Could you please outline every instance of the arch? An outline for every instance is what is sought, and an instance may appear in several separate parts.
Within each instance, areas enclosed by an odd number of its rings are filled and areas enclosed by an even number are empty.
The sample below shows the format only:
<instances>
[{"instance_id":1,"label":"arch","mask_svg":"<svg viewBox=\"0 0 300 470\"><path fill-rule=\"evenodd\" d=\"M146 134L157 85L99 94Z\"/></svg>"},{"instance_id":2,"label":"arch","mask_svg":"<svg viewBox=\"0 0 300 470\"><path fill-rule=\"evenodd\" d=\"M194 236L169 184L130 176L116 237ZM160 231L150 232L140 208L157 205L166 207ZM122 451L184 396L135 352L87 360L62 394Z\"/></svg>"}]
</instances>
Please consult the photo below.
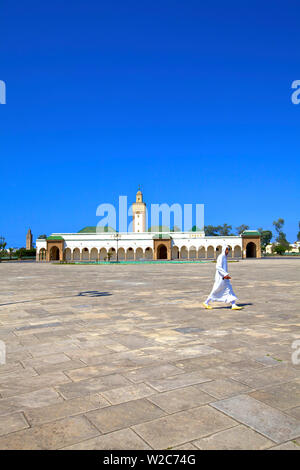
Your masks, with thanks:
<instances>
[{"instance_id":1,"label":"arch","mask_svg":"<svg viewBox=\"0 0 300 470\"><path fill-rule=\"evenodd\" d=\"M183 259L187 259L188 257L188 251L186 246L182 246L180 252L180 258Z\"/></svg>"},{"instance_id":2,"label":"arch","mask_svg":"<svg viewBox=\"0 0 300 470\"><path fill-rule=\"evenodd\" d=\"M107 252L106 248L101 248L99 252L99 258L101 261L105 261L107 258Z\"/></svg>"},{"instance_id":3,"label":"arch","mask_svg":"<svg viewBox=\"0 0 300 470\"><path fill-rule=\"evenodd\" d=\"M144 256L143 249L139 247L136 250L136 260L140 260L144 258Z\"/></svg>"},{"instance_id":4,"label":"arch","mask_svg":"<svg viewBox=\"0 0 300 470\"><path fill-rule=\"evenodd\" d=\"M98 249L94 247L94 248L91 249L90 256L90 260L95 261L99 260L98 259Z\"/></svg>"},{"instance_id":5,"label":"arch","mask_svg":"<svg viewBox=\"0 0 300 470\"><path fill-rule=\"evenodd\" d=\"M242 254L242 251L240 246L235 246L234 251L234 257L237 258L241 258Z\"/></svg>"},{"instance_id":6,"label":"arch","mask_svg":"<svg viewBox=\"0 0 300 470\"><path fill-rule=\"evenodd\" d=\"M50 261L59 260L60 258L60 251L58 247L56 246L52 246L50 250Z\"/></svg>"},{"instance_id":7,"label":"arch","mask_svg":"<svg viewBox=\"0 0 300 470\"><path fill-rule=\"evenodd\" d=\"M195 246L191 246L189 250L189 258L192 259L196 259L197 257L197 251Z\"/></svg>"},{"instance_id":8,"label":"arch","mask_svg":"<svg viewBox=\"0 0 300 470\"><path fill-rule=\"evenodd\" d=\"M172 249L172 259L179 259L179 248L177 246L173 246Z\"/></svg>"},{"instance_id":9,"label":"arch","mask_svg":"<svg viewBox=\"0 0 300 470\"><path fill-rule=\"evenodd\" d=\"M126 252L126 259L129 260L134 260L134 251L132 247L129 247Z\"/></svg>"},{"instance_id":10,"label":"arch","mask_svg":"<svg viewBox=\"0 0 300 470\"><path fill-rule=\"evenodd\" d=\"M246 258L256 258L256 247L255 243L251 242L249 242L246 246Z\"/></svg>"},{"instance_id":11,"label":"arch","mask_svg":"<svg viewBox=\"0 0 300 470\"><path fill-rule=\"evenodd\" d=\"M233 248L229 245L228 244L229 249L228 258L232 258L233 256Z\"/></svg>"},{"instance_id":12,"label":"arch","mask_svg":"<svg viewBox=\"0 0 300 470\"><path fill-rule=\"evenodd\" d=\"M214 258L214 252L215 254L214 248L213 246L209 246L207 249L207 258Z\"/></svg>"},{"instance_id":13,"label":"arch","mask_svg":"<svg viewBox=\"0 0 300 470\"><path fill-rule=\"evenodd\" d=\"M75 248L73 251L73 260L75 261L79 261L80 259L80 252L79 248Z\"/></svg>"},{"instance_id":14,"label":"arch","mask_svg":"<svg viewBox=\"0 0 300 470\"><path fill-rule=\"evenodd\" d=\"M89 261L89 252L88 248L83 248L82 251L82 258L81 256L82 261Z\"/></svg>"},{"instance_id":15,"label":"arch","mask_svg":"<svg viewBox=\"0 0 300 470\"><path fill-rule=\"evenodd\" d=\"M125 259L125 249L123 248L119 248L118 251L118 260L120 261L124 261Z\"/></svg>"},{"instance_id":16,"label":"arch","mask_svg":"<svg viewBox=\"0 0 300 470\"><path fill-rule=\"evenodd\" d=\"M113 247L111 247L108 251L109 254L110 252L110 260L112 261L116 261L117 257L117 253L115 248Z\"/></svg>"},{"instance_id":17,"label":"arch","mask_svg":"<svg viewBox=\"0 0 300 470\"><path fill-rule=\"evenodd\" d=\"M46 250L45 248L41 248L41 250L39 252L39 261L43 261L46 260Z\"/></svg>"},{"instance_id":18,"label":"arch","mask_svg":"<svg viewBox=\"0 0 300 470\"><path fill-rule=\"evenodd\" d=\"M167 247L163 244L162 244L157 247L157 259L167 259L168 257L167 251Z\"/></svg>"},{"instance_id":19,"label":"arch","mask_svg":"<svg viewBox=\"0 0 300 470\"><path fill-rule=\"evenodd\" d=\"M198 253L198 258L205 258L206 256L206 254L205 247L203 246L199 248Z\"/></svg>"},{"instance_id":20,"label":"arch","mask_svg":"<svg viewBox=\"0 0 300 470\"><path fill-rule=\"evenodd\" d=\"M151 247L147 247L145 250L145 259L150 260L154 259L153 258L153 251Z\"/></svg>"},{"instance_id":21,"label":"arch","mask_svg":"<svg viewBox=\"0 0 300 470\"><path fill-rule=\"evenodd\" d=\"M64 251L64 260L69 261L70 261L72 257L71 254L71 250L70 248L66 248Z\"/></svg>"},{"instance_id":22,"label":"arch","mask_svg":"<svg viewBox=\"0 0 300 470\"><path fill-rule=\"evenodd\" d=\"M222 252L222 247L223 249L222 245L218 245L216 248L216 259Z\"/></svg>"}]
</instances>

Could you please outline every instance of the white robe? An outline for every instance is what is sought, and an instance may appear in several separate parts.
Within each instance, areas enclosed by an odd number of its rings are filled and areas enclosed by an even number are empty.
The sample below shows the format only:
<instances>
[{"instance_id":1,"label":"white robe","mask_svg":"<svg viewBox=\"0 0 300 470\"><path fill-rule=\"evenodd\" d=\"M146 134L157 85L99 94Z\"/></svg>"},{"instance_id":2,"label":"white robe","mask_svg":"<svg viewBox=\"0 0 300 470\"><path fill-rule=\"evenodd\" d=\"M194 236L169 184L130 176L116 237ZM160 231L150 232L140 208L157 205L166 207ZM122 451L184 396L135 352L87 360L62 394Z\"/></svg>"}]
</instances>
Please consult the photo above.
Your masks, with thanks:
<instances>
[{"instance_id":1,"label":"white robe","mask_svg":"<svg viewBox=\"0 0 300 470\"><path fill-rule=\"evenodd\" d=\"M209 300L213 301L224 302L228 302L228 303L236 301L238 299L234 293L231 283L229 279L224 279L224 276L228 275L227 261L227 257L225 253L226 246L224 247L221 254L218 256L217 260L216 269L215 280L212 291L209 296Z\"/></svg>"}]
</instances>

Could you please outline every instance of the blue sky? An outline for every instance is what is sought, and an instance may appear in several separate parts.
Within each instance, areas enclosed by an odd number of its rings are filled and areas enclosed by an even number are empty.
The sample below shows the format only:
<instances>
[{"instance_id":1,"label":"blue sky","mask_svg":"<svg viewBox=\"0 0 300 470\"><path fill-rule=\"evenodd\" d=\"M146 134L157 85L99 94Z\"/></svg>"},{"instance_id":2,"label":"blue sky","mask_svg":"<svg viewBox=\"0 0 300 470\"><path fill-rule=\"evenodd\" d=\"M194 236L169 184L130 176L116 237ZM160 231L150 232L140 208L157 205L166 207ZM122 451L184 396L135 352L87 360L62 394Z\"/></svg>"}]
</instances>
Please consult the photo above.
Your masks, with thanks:
<instances>
[{"instance_id":1,"label":"blue sky","mask_svg":"<svg viewBox=\"0 0 300 470\"><path fill-rule=\"evenodd\" d=\"M273 219L283 216L288 239L294 242L298 229L299 213L300 161L299 156L300 106L291 103L291 83L300 78L300 5L298 1L232 1L166 0L154 1L132 0L52 2L29 1L1 2L0 77L7 84L7 105L0 105L1 198L0 231L10 246L23 246L29 226L35 237L43 233L79 231L84 225L97 225L96 208L101 203L117 203L119 195L127 195L132 203L139 183L147 203L205 203L205 224L248 224L252 228L272 228Z\"/></svg>"}]
</instances>

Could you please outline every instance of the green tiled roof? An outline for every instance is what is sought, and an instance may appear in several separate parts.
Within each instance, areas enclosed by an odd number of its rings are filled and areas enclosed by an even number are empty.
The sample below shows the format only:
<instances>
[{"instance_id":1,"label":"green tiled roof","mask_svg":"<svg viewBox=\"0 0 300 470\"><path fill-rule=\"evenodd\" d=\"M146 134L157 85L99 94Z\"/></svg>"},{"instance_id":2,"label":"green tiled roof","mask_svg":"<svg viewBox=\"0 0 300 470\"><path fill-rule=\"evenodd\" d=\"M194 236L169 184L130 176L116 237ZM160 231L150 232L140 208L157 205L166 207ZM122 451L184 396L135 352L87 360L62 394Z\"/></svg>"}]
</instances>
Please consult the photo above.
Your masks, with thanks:
<instances>
[{"instance_id":1,"label":"green tiled roof","mask_svg":"<svg viewBox=\"0 0 300 470\"><path fill-rule=\"evenodd\" d=\"M259 231L255 230L244 230L246 231L242 232L242 236L259 236L261 235Z\"/></svg>"},{"instance_id":2,"label":"green tiled roof","mask_svg":"<svg viewBox=\"0 0 300 470\"><path fill-rule=\"evenodd\" d=\"M172 237L168 234L158 233L160 234L155 234L153 237L153 239L171 239Z\"/></svg>"},{"instance_id":3,"label":"green tiled roof","mask_svg":"<svg viewBox=\"0 0 300 470\"><path fill-rule=\"evenodd\" d=\"M103 233L110 232L116 232L116 230L109 226L101 227L100 225L99 227L93 226L89 226L85 227L77 232L80 233L92 233L105 232Z\"/></svg>"},{"instance_id":4,"label":"green tiled roof","mask_svg":"<svg viewBox=\"0 0 300 470\"><path fill-rule=\"evenodd\" d=\"M64 238L58 235L56 236L57 235L52 235L48 237L47 236L47 240L64 240Z\"/></svg>"}]
</instances>

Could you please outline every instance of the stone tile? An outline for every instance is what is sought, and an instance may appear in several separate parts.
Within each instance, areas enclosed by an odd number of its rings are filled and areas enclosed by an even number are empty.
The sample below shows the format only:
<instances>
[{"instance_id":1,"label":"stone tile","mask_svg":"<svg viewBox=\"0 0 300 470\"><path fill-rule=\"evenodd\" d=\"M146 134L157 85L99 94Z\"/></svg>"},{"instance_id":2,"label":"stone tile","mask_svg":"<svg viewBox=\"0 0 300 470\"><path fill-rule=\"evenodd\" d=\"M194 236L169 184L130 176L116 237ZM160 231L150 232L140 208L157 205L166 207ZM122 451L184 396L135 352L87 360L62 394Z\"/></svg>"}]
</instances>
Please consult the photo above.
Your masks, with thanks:
<instances>
[{"instance_id":1,"label":"stone tile","mask_svg":"<svg viewBox=\"0 0 300 470\"><path fill-rule=\"evenodd\" d=\"M295 407L300 406L300 379L293 381L274 386L269 387L263 390L255 391L249 395L254 398L280 410L286 410Z\"/></svg>"},{"instance_id":2,"label":"stone tile","mask_svg":"<svg viewBox=\"0 0 300 470\"><path fill-rule=\"evenodd\" d=\"M103 433L107 433L124 428L133 426L133 425L154 419L164 415L164 412L154 405L145 399L141 399L112 406L95 411L90 412L86 414L89 420Z\"/></svg>"},{"instance_id":3,"label":"stone tile","mask_svg":"<svg viewBox=\"0 0 300 470\"><path fill-rule=\"evenodd\" d=\"M295 408L285 410L286 413L292 416L298 420L300 421L300 406Z\"/></svg>"},{"instance_id":4,"label":"stone tile","mask_svg":"<svg viewBox=\"0 0 300 470\"><path fill-rule=\"evenodd\" d=\"M214 400L214 398L191 385L190 387L178 389L167 392L161 393L148 397L148 400L155 404L168 413L173 413L197 407L201 405L206 404Z\"/></svg>"},{"instance_id":5,"label":"stone tile","mask_svg":"<svg viewBox=\"0 0 300 470\"><path fill-rule=\"evenodd\" d=\"M131 383L121 375L117 374L113 374L80 381L76 382L70 382L56 387L56 389L65 399L69 399L112 389L128 385Z\"/></svg>"},{"instance_id":6,"label":"stone tile","mask_svg":"<svg viewBox=\"0 0 300 470\"><path fill-rule=\"evenodd\" d=\"M300 450L300 444L296 444L298 443L295 441L291 441L284 443L277 446L272 447L270 450Z\"/></svg>"},{"instance_id":7,"label":"stone tile","mask_svg":"<svg viewBox=\"0 0 300 470\"><path fill-rule=\"evenodd\" d=\"M209 382L197 385L197 388L209 394L213 397L220 399L229 397L234 396L241 393L251 391L251 389L247 386L229 379L219 379L221 380L216 380Z\"/></svg>"},{"instance_id":8,"label":"stone tile","mask_svg":"<svg viewBox=\"0 0 300 470\"><path fill-rule=\"evenodd\" d=\"M16 449L25 450L44 450L48 449L52 450L61 448L99 435L99 431L83 416L75 417L64 419L25 430L16 432L7 436L0 437L0 449L5 450L12 450Z\"/></svg>"},{"instance_id":9,"label":"stone tile","mask_svg":"<svg viewBox=\"0 0 300 470\"><path fill-rule=\"evenodd\" d=\"M101 393L102 396L107 399L110 403L114 405L122 403L147 397L156 393L155 390L143 383L138 384L130 385L102 392Z\"/></svg>"},{"instance_id":10,"label":"stone tile","mask_svg":"<svg viewBox=\"0 0 300 470\"><path fill-rule=\"evenodd\" d=\"M8 434L23 429L28 428L29 426L24 417L22 413L16 413L8 415L5 416L1 416L0 423L0 436Z\"/></svg>"},{"instance_id":11,"label":"stone tile","mask_svg":"<svg viewBox=\"0 0 300 470\"><path fill-rule=\"evenodd\" d=\"M129 370L133 368L134 364L129 361L130 367L121 367L119 364L115 365L111 363L104 363L100 365L96 366L86 366L71 370L66 371L65 373L72 381L76 382L82 380L91 378L97 376L107 375L111 374L115 372L126 372L126 369Z\"/></svg>"},{"instance_id":12,"label":"stone tile","mask_svg":"<svg viewBox=\"0 0 300 470\"><path fill-rule=\"evenodd\" d=\"M39 390L21 394L0 400L0 416L8 414L13 412L25 410L27 408L37 408L46 406L52 404L57 404L63 401L60 395L53 389L49 388Z\"/></svg>"},{"instance_id":13,"label":"stone tile","mask_svg":"<svg viewBox=\"0 0 300 470\"><path fill-rule=\"evenodd\" d=\"M183 371L176 367L172 365L168 364L161 364L163 365L145 367L136 369L126 373L125 376L132 382L137 383L142 382L148 380L153 380L173 376L184 373Z\"/></svg>"},{"instance_id":14,"label":"stone tile","mask_svg":"<svg viewBox=\"0 0 300 470\"><path fill-rule=\"evenodd\" d=\"M32 377L20 378L15 378L10 379L6 378L5 381L1 381L0 386L0 393L2 397L8 397L17 395L22 394L43 388L50 387L54 385L62 384L70 381L63 373L58 371Z\"/></svg>"},{"instance_id":15,"label":"stone tile","mask_svg":"<svg viewBox=\"0 0 300 470\"><path fill-rule=\"evenodd\" d=\"M146 450L151 449L139 436L130 429L125 429L113 432L108 434L91 439L86 440L78 444L66 447L62 450Z\"/></svg>"},{"instance_id":16,"label":"stone tile","mask_svg":"<svg viewBox=\"0 0 300 470\"><path fill-rule=\"evenodd\" d=\"M189 443L183 444L179 446L175 446L171 448L172 452L174 450L200 450L197 447L190 442Z\"/></svg>"},{"instance_id":17,"label":"stone tile","mask_svg":"<svg viewBox=\"0 0 300 470\"><path fill-rule=\"evenodd\" d=\"M110 405L104 398L99 395L89 395L82 398L76 398L44 407L32 409L28 409L24 411L26 417L31 426L37 426L45 423L80 414L86 413L86 412L108 406Z\"/></svg>"},{"instance_id":18,"label":"stone tile","mask_svg":"<svg viewBox=\"0 0 300 470\"><path fill-rule=\"evenodd\" d=\"M159 380L148 380L147 383L152 387L158 391L161 392L175 389L206 382L212 379L205 377L204 373L195 371L190 373L184 373L180 375Z\"/></svg>"},{"instance_id":19,"label":"stone tile","mask_svg":"<svg viewBox=\"0 0 300 470\"><path fill-rule=\"evenodd\" d=\"M234 379L249 386L250 387L256 389L278 384L290 381L299 377L299 372L289 367L279 365L279 366L265 368L256 372L246 373L241 374L234 377Z\"/></svg>"},{"instance_id":20,"label":"stone tile","mask_svg":"<svg viewBox=\"0 0 300 470\"><path fill-rule=\"evenodd\" d=\"M207 437L194 441L193 443L199 450L261 450L266 449L274 445L272 441L252 430L244 426L236 426L236 427L222 431Z\"/></svg>"},{"instance_id":21,"label":"stone tile","mask_svg":"<svg viewBox=\"0 0 300 470\"><path fill-rule=\"evenodd\" d=\"M161 450L180 445L188 441L192 441L213 433L235 426L237 423L233 420L216 411L208 405L203 406L195 409L177 413L142 424L132 427L152 448Z\"/></svg>"},{"instance_id":22,"label":"stone tile","mask_svg":"<svg viewBox=\"0 0 300 470\"><path fill-rule=\"evenodd\" d=\"M250 427L256 431L277 443L281 443L300 436L300 423L298 421L282 412L254 399L254 398L244 395L240 395L235 397L219 401L210 405L240 422Z\"/></svg>"}]
</instances>

